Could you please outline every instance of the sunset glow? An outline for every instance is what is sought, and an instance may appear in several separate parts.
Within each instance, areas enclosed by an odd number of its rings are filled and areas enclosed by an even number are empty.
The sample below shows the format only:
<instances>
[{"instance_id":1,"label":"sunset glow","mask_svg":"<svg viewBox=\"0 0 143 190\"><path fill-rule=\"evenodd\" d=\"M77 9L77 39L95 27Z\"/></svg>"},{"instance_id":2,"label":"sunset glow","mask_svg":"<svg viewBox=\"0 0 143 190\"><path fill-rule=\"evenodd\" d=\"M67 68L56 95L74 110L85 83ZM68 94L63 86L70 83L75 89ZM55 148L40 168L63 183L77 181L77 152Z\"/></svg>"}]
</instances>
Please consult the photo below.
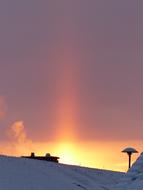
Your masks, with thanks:
<instances>
[{"instance_id":1,"label":"sunset glow","mask_svg":"<svg viewBox=\"0 0 143 190\"><path fill-rule=\"evenodd\" d=\"M80 142L82 141L76 142L59 142L55 143L55 142L51 143L47 142L43 143L31 142L28 138L25 142L21 143L16 142L16 141L12 143L5 143L1 144L0 149L1 154L15 155L19 156L24 155L30 155L32 151L33 153L34 151L36 155L45 155L46 153L50 153L55 156L59 156L60 158L60 163L70 164L96 168L106 169L118 171L127 171L128 165L128 158L126 154L121 153L122 149L128 145L129 144L134 145L139 152L142 152L142 148L139 145L143 143L142 141L126 142ZM139 155L140 154L134 154L132 158L132 163L136 160Z\"/></svg>"},{"instance_id":2,"label":"sunset glow","mask_svg":"<svg viewBox=\"0 0 143 190\"><path fill-rule=\"evenodd\" d=\"M121 153L122 149L129 146L136 148L141 154L143 143L143 119L142 115L143 111L143 90L142 86L143 82L143 37L142 33L143 3L136 3L132 1L130 7L127 1L103 1L97 0L89 1L85 0L79 1L75 0L67 1L33 1L24 0L19 3L11 1L3 1L1 7L1 21L0 66L0 154L3 154L16 156L29 155L33 152L38 155L44 155L48 152L56 156L60 156L60 163L80 165L90 167L102 168L115 170L126 171L128 159L126 154ZM140 155L136 153L133 157L133 162Z\"/></svg>"},{"instance_id":3,"label":"sunset glow","mask_svg":"<svg viewBox=\"0 0 143 190\"><path fill-rule=\"evenodd\" d=\"M35 152L40 155L44 155L47 151L51 152L54 155L58 155L60 158L60 163L61 163L76 165L105 169L107 169L117 171L127 171L128 165L128 158L126 154L121 153L122 149L126 146L123 146L128 143L124 142L108 142L110 143L104 142L58 142L60 143L55 143L45 144L47 143L40 144L36 144L34 145L35 149ZM127 142L134 146L141 152L142 150L139 145L139 144L143 142ZM135 154L134 156L133 154L132 162L134 162L139 155L140 154Z\"/></svg>"}]
</instances>

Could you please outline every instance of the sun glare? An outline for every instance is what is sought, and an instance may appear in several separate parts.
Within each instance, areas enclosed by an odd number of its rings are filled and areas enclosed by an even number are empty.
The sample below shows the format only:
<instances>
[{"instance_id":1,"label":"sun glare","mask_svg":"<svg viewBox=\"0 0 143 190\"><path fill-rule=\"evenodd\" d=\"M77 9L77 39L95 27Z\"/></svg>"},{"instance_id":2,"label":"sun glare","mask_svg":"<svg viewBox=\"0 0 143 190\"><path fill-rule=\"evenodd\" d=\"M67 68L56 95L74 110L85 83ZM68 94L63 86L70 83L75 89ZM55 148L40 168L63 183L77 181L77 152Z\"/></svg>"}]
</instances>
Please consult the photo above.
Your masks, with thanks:
<instances>
[{"instance_id":1,"label":"sun glare","mask_svg":"<svg viewBox=\"0 0 143 190\"><path fill-rule=\"evenodd\" d=\"M60 160L61 163L70 164L76 164L76 150L73 144L72 143L68 143L69 142L65 143L59 143L59 145L57 147L57 152L61 159Z\"/></svg>"}]
</instances>

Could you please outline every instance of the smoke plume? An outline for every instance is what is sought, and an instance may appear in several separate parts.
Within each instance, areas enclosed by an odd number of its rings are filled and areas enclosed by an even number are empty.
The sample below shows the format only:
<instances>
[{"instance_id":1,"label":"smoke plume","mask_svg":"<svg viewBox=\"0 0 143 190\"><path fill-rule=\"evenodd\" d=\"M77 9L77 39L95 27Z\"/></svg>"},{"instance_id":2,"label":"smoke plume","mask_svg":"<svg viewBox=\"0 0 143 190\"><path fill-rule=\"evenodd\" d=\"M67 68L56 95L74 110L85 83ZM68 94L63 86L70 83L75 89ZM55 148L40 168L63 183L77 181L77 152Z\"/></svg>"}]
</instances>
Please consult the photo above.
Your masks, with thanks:
<instances>
[{"instance_id":1,"label":"smoke plume","mask_svg":"<svg viewBox=\"0 0 143 190\"><path fill-rule=\"evenodd\" d=\"M27 136L26 130L24 124L24 122L22 121L15 121L10 127L8 133L10 137L11 141L11 148L13 153L17 155L26 154L32 151L33 149L33 144L32 140L30 140Z\"/></svg>"}]
</instances>

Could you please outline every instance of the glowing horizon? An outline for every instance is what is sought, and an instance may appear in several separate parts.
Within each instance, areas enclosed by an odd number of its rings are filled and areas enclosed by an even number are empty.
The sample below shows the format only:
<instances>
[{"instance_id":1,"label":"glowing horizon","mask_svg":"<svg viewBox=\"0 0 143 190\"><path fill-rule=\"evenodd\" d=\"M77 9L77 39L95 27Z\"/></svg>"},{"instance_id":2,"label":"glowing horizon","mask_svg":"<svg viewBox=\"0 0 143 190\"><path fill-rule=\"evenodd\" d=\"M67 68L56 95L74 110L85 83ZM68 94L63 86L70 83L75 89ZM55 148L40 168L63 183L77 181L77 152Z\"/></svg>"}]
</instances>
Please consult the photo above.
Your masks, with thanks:
<instances>
[{"instance_id":1,"label":"glowing horizon","mask_svg":"<svg viewBox=\"0 0 143 190\"><path fill-rule=\"evenodd\" d=\"M33 152L37 155L46 155L44 154L49 153L52 155L60 157L60 163L75 165L94 168L105 169L116 171L127 171L128 167L128 158L126 154L121 153L122 150L129 145L136 148L140 152L142 151L140 146L143 142L141 141L123 141L117 142L113 141L108 142L104 141L91 141L87 142L77 141L65 141L65 142L61 140L56 142L35 142L28 138L22 121L17 121L12 125L10 129L9 134L13 134L14 139L8 143L9 142L4 142L0 144L0 150L1 154L16 156L29 155ZM134 154L132 158L133 163L140 154Z\"/></svg>"},{"instance_id":2,"label":"glowing horizon","mask_svg":"<svg viewBox=\"0 0 143 190\"><path fill-rule=\"evenodd\" d=\"M143 142L143 118L142 120L143 106L142 100L143 94L143 90L142 86L143 82L143 55L142 51L143 47L143 26L142 22L143 14L143 1L137 2L131 2L129 6L127 1L102 1L98 0L92 1L83 0L61 1L33 1L24 0L19 3L8 0L2 2L1 10L0 57L0 153L15 155L29 154L33 151L37 154L45 154L47 151L61 157L61 162L102 168L126 170L127 157L120 152L124 147L132 146L141 151ZM133 155L133 161L139 155Z\"/></svg>"}]
</instances>

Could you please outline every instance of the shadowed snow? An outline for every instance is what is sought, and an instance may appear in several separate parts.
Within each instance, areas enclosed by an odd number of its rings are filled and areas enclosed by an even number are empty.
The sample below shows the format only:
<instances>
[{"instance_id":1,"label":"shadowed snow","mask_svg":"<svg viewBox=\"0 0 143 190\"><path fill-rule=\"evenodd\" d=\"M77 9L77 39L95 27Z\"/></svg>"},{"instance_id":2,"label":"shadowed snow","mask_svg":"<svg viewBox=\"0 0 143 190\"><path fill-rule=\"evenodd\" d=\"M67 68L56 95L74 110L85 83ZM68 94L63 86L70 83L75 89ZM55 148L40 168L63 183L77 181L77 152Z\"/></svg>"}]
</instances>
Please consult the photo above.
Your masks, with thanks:
<instances>
[{"instance_id":1,"label":"shadowed snow","mask_svg":"<svg viewBox=\"0 0 143 190\"><path fill-rule=\"evenodd\" d=\"M32 160L21 158L10 157L0 156L0 189L5 190L48 190L46 189L53 190L95 190L93 189L100 190L109 190L111 185L116 184L123 175L123 173L109 171L103 170L86 168L82 167L66 165L42 161Z\"/></svg>"}]
</instances>

